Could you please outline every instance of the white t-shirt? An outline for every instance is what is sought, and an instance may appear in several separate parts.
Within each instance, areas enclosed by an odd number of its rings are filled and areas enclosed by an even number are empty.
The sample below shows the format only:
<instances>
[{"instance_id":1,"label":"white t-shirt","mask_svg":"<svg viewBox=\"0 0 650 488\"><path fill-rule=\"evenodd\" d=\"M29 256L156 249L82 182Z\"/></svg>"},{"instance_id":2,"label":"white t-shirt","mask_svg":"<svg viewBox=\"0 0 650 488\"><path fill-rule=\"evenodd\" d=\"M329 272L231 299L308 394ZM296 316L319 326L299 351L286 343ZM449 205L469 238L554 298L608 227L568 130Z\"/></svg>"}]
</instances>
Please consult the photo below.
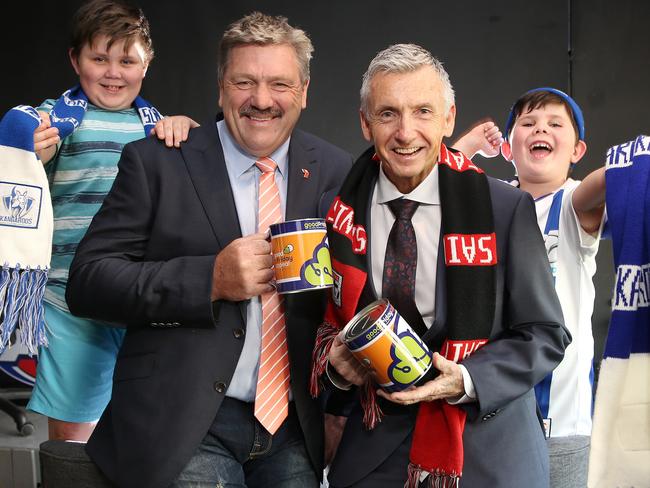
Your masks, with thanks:
<instances>
[{"instance_id":1,"label":"white t-shirt","mask_svg":"<svg viewBox=\"0 0 650 488\"><path fill-rule=\"evenodd\" d=\"M551 230L547 236L545 232L554 196L557 192L538 198L535 202L538 224L543 235L555 281L555 288L560 301L566 326L572 335L572 342L566 349L564 359L552 373L547 417L550 421L550 437L576 435L590 435L592 422L592 396L594 344L591 321L594 304L595 290L592 278L596 271L596 257L604 220L602 220L596 235L590 235L582 229L572 205L573 192L580 182L569 178L562 187L563 192L559 214L559 227L557 231Z\"/></svg>"}]
</instances>

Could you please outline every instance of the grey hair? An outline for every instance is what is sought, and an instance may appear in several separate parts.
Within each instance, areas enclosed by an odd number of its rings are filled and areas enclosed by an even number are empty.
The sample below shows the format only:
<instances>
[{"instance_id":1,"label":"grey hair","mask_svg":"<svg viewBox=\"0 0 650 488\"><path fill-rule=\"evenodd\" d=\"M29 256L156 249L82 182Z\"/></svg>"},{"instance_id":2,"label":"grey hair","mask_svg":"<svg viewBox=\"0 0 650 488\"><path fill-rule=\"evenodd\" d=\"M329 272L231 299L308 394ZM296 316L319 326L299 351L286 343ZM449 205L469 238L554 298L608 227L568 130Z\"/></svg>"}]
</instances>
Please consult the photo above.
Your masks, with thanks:
<instances>
[{"instance_id":1,"label":"grey hair","mask_svg":"<svg viewBox=\"0 0 650 488\"><path fill-rule=\"evenodd\" d=\"M314 48L307 34L303 30L290 26L286 17L266 15L256 11L232 23L225 31L219 45L219 58L218 79L221 84L229 59L230 51L235 47L243 45L257 45L261 46L287 44L294 48L298 60L301 82L305 83L310 77L310 62Z\"/></svg>"},{"instance_id":2,"label":"grey hair","mask_svg":"<svg viewBox=\"0 0 650 488\"><path fill-rule=\"evenodd\" d=\"M445 102L445 110L448 111L454 103L455 95L448 75L441 62L437 59L427 50L417 44L394 44L379 52L371 61L362 79L360 94L362 112L367 116L369 108L370 84L373 77L379 73L403 73L415 71L424 66L430 66L436 71L443 86L443 95Z\"/></svg>"}]
</instances>

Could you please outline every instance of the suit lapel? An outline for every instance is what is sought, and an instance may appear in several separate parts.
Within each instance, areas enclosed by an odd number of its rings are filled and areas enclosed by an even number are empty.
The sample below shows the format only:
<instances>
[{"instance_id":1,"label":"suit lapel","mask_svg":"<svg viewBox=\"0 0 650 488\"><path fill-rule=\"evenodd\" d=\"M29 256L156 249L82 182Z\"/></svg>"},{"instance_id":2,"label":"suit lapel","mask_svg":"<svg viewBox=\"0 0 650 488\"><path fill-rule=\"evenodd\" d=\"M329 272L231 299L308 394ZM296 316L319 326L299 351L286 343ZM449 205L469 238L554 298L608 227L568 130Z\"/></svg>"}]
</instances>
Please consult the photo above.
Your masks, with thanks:
<instances>
[{"instance_id":1,"label":"suit lapel","mask_svg":"<svg viewBox=\"0 0 650 488\"><path fill-rule=\"evenodd\" d=\"M181 145L181 151L191 179L199 199L209 220L212 230L222 249L233 240L242 236L233 195L221 145L215 123L211 123L194 130L200 131L196 138L189 143Z\"/></svg>"},{"instance_id":2,"label":"suit lapel","mask_svg":"<svg viewBox=\"0 0 650 488\"><path fill-rule=\"evenodd\" d=\"M318 184L321 162L317 160L316 147L308 143L301 131L295 130L292 135L289 150L288 178L287 197L285 217L285 221L316 216L316 207L318 200Z\"/></svg>"}]
</instances>

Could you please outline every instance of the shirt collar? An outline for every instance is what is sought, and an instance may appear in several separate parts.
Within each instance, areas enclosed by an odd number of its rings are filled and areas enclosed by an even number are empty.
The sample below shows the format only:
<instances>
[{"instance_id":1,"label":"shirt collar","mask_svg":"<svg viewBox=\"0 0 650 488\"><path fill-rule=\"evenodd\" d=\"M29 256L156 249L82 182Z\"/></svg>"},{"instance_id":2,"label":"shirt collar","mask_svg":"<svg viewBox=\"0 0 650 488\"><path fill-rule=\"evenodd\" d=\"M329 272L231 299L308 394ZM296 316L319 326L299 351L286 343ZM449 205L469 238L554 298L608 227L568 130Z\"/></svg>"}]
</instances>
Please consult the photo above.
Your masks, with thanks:
<instances>
[{"instance_id":1,"label":"shirt collar","mask_svg":"<svg viewBox=\"0 0 650 488\"><path fill-rule=\"evenodd\" d=\"M232 136L224 120L217 121L217 128L225 157L229 168L233 171L234 176L238 177L247 171L254 165L257 158L249 154L239 146ZM286 141L275 150L272 154L268 155L277 165L277 169L282 177L286 178L288 174L288 151L290 143L290 136Z\"/></svg>"},{"instance_id":2,"label":"shirt collar","mask_svg":"<svg viewBox=\"0 0 650 488\"><path fill-rule=\"evenodd\" d=\"M385 174L382 168L379 172L379 176L377 186L377 203L384 204L388 202L402 197L425 204L432 205L440 205L439 187L438 164L435 164L432 170L422 182L413 190L407 194L401 193Z\"/></svg>"}]
</instances>

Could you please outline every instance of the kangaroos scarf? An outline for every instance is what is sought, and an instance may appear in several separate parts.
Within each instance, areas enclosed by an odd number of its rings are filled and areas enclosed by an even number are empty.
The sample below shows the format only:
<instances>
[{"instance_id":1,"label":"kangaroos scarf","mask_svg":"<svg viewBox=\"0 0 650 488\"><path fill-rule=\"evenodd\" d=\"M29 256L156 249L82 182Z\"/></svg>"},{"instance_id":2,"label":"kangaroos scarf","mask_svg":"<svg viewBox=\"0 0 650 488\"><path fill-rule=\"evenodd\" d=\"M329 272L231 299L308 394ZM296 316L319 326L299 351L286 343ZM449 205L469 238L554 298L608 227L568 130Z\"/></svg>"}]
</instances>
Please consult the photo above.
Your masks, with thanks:
<instances>
[{"instance_id":1,"label":"kangaroos scarf","mask_svg":"<svg viewBox=\"0 0 650 488\"><path fill-rule=\"evenodd\" d=\"M461 153L441 147L438 164L443 236L441 241L445 255L447 299L447 334L440 352L445 358L458 362L487 342L492 325L495 306L495 292L496 240L488 182L483 172ZM325 370L329 349L335 336L364 304L359 302L367 277L367 207L380 169L372 147L360 157L351 170L327 215L328 234L335 284L316 343L311 383L311 395L317 395L320 389L319 378ZM463 457L463 433L466 414L463 409L443 401L420 402L410 454L408 486L417 486L423 470L432 474L426 479L430 486L457 486L462 473ZM364 388L362 401L365 413L364 424L372 429L382 417L372 394L375 386ZM418 265L427 265L423 259Z\"/></svg>"},{"instance_id":2,"label":"kangaroos scarf","mask_svg":"<svg viewBox=\"0 0 650 488\"><path fill-rule=\"evenodd\" d=\"M606 157L606 199L608 223L611 227L614 263L616 267L616 280L612 302L612 314L596 394L590 455L588 483L591 488L648 486L650 475L648 436L650 425L648 414L650 406L650 293L650 136L640 136L633 140L610 148Z\"/></svg>"},{"instance_id":3,"label":"kangaroos scarf","mask_svg":"<svg viewBox=\"0 0 650 488\"><path fill-rule=\"evenodd\" d=\"M0 122L0 263L2 267L0 274L0 355L7 346L16 327L20 327L19 340L26 345L30 354L36 353L38 345L47 343L44 328L42 301L51 254L53 219L52 207L47 178L41 162L34 152L33 133L40 123L39 115L32 107L18 106L7 112Z\"/></svg>"},{"instance_id":4,"label":"kangaroos scarf","mask_svg":"<svg viewBox=\"0 0 650 488\"><path fill-rule=\"evenodd\" d=\"M50 113L50 118L53 126L59 128L59 137L62 140L78 128L84 117L87 107L88 99L81 87L78 85L66 91L65 91L55 103ZM162 118L162 115L148 102L139 96L134 99L133 105L137 110L144 128L144 133L145 137L149 135L150 131L155 127L156 122Z\"/></svg>"},{"instance_id":5,"label":"kangaroos scarf","mask_svg":"<svg viewBox=\"0 0 650 488\"><path fill-rule=\"evenodd\" d=\"M39 345L47 345L43 315L42 301L51 257L53 222L52 207L47 179L42 164L34 152L33 135L40 122L39 114L31 107L22 105L12 109L3 117L0 128L0 261L0 355L10 343L12 334L17 327L20 331L18 338L26 347L30 354L35 354ZM76 86L62 94L53 107L49 115L53 127L58 127L60 140L66 138L82 123L89 101L80 86ZM148 135L158 119L162 118L159 112L141 97L136 97L134 103L144 127L144 136Z\"/></svg>"}]
</instances>

